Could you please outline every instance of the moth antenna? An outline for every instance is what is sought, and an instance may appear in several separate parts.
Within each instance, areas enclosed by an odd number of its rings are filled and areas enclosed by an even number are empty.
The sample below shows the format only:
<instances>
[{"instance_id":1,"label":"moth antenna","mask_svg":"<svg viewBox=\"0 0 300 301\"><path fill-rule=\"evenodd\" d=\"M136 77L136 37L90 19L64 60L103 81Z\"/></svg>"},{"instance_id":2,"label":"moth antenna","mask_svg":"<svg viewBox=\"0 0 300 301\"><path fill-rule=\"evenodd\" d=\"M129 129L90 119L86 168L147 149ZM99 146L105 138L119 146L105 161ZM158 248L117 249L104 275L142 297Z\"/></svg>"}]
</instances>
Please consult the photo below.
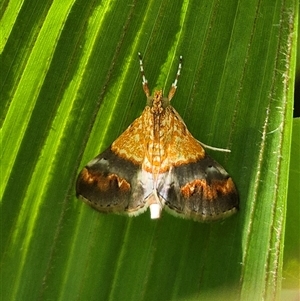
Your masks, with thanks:
<instances>
[{"instance_id":1,"label":"moth antenna","mask_svg":"<svg viewBox=\"0 0 300 301\"><path fill-rule=\"evenodd\" d=\"M168 97L169 102L173 97L176 91L177 87L177 85L180 74L182 66L182 56L180 56L179 59L178 69L176 75L174 82L173 81Z\"/></svg>"},{"instance_id":2,"label":"moth antenna","mask_svg":"<svg viewBox=\"0 0 300 301\"><path fill-rule=\"evenodd\" d=\"M142 77L142 81L143 89L147 97L151 96L150 95L149 87L148 86L148 82L145 76L143 64L142 56L140 52L138 52L140 66L140 70Z\"/></svg>"}]
</instances>

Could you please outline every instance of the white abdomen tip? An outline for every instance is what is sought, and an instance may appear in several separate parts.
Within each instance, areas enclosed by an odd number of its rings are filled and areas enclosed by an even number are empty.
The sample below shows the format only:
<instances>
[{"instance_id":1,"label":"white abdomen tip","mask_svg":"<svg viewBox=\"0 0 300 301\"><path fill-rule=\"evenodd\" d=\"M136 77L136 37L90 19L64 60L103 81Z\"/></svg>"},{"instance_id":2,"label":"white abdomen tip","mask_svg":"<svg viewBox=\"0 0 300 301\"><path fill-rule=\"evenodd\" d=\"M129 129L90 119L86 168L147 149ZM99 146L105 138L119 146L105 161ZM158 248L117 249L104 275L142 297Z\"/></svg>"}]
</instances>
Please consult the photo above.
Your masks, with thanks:
<instances>
[{"instance_id":1,"label":"white abdomen tip","mask_svg":"<svg viewBox=\"0 0 300 301\"><path fill-rule=\"evenodd\" d=\"M155 203L150 205L150 209L151 219L155 219L160 218L161 208L160 204Z\"/></svg>"}]
</instances>

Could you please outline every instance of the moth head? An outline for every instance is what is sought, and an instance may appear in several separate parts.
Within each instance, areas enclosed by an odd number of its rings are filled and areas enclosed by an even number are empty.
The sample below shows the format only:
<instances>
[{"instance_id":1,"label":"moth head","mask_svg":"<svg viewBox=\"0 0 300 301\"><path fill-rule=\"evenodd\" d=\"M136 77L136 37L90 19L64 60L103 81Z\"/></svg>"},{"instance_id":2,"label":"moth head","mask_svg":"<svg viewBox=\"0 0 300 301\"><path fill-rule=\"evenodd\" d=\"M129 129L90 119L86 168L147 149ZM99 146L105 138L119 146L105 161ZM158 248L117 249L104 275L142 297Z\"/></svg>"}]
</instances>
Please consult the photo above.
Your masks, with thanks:
<instances>
[{"instance_id":1,"label":"moth head","mask_svg":"<svg viewBox=\"0 0 300 301\"><path fill-rule=\"evenodd\" d=\"M152 112L158 114L162 113L162 112L166 107L170 105L170 102L168 98L163 96L163 91L161 90L155 90L154 95L152 96L148 96L147 99L147 105L150 107Z\"/></svg>"}]
</instances>

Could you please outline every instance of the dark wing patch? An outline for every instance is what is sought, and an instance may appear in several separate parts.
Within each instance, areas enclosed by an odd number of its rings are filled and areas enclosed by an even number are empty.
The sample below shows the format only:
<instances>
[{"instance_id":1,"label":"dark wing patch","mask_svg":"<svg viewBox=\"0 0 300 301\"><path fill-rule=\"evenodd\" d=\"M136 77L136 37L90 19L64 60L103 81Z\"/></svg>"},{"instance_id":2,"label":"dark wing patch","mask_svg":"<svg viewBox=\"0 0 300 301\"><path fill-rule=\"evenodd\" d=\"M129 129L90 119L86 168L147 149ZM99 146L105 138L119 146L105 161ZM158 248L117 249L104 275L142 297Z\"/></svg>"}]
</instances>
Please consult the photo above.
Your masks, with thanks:
<instances>
[{"instance_id":1,"label":"dark wing patch","mask_svg":"<svg viewBox=\"0 0 300 301\"><path fill-rule=\"evenodd\" d=\"M208 221L222 219L231 215L238 210L239 202L238 192L231 178L222 166L207 155L204 158L196 162L178 166L173 169L172 174L173 181L168 193L167 199L165 203L167 211L185 218L190 218L199 221Z\"/></svg>"},{"instance_id":2,"label":"dark wing patch","mask_svg":"<svg viewBox=\"0 0 300 301\"><path fill-rule=\"evenodd\" d=\"M76 186L76 194L85 202L98 211L106 213L112 212L117 213L127 213L131 215L137 215L146 210L144 197L143 196L143 189L138 180L138 176L140 172L140 166L136 165L130 161L122 158L115 154L110 147L108 149L99 155L86 165L78 176Z\"/></svg>"}]
</instances>

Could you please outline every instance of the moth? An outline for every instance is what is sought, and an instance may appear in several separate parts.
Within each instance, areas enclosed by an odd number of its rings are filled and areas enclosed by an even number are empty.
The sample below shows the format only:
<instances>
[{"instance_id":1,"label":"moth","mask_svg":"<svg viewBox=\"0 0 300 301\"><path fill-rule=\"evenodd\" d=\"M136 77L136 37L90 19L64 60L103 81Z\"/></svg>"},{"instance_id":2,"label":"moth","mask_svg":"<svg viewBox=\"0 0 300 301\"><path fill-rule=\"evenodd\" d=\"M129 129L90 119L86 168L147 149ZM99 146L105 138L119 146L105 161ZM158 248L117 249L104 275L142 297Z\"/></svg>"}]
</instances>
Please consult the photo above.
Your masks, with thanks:
<instances>
[{"instance_id":1,"label":"moth","mask_svg":"<svg viewBox=\"0 0 300 301\"><path fill-rule=\"evenodd\" d=\"M182 65L182 57L180 57L177 74L169 92L168 97L164 97L162 90L156 90L151 97L148 82L145 76L142 57L139 52L139 58L143 89L147 98L146 107L140 116L103 152L88 163L82 170L78 176L76 186L76 195L93 208L104 213L125 213L131 216L136 216L150 208L151 219L160 218L163 207L173 215L191 219L202 222L223 219L237 212L239 205L239 196L233 180L222 166L205 153L203 144L194 138L178 113L169 103L175 94Z\"/></svg>"}]
</instances>

